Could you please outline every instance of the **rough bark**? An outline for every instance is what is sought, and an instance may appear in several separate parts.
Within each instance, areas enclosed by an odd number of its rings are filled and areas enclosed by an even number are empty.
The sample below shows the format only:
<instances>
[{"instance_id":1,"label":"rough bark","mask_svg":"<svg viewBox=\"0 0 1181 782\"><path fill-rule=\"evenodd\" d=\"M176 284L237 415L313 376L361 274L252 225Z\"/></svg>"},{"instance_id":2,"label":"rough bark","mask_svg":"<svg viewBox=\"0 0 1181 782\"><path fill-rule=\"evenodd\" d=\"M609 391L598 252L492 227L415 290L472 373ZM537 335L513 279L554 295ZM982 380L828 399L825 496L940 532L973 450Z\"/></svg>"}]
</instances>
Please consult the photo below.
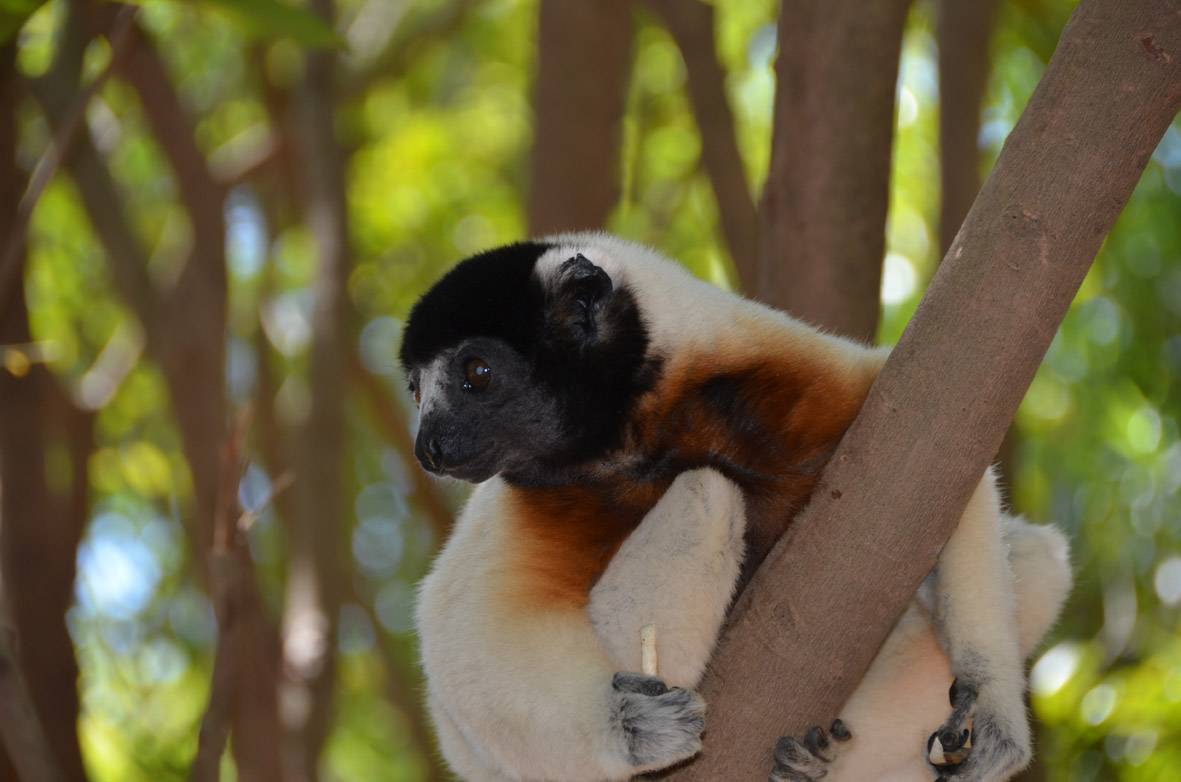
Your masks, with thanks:
<instances>
[{"instance_id":1,"label":"rough bark","mask_svg":"<svg viewBox=\"0 0 1181 782\"><path fill-rule=\"evenodd\" d=\"M1055 55L910 324L822 476L811 503L774 548L737 602L702 689L710 705L710 731L703 756L674 779L755 779L767 773L776 736L832 720L864 673L880 644L936 558L997 446L1098 248L1129 197L1153 151L1181 104L1181 7L1176 0L1083 0L1063 33Z\"/></svg>"},{"instance_id":2,"label":"rough bark","mask_svg":"<svg viewBox=\"0 0 1181 782\"><path fill-rule=\"evenodd\" d=\"M633 33L631 0L601 0L592 4L570 0L543 0L540 7L539 48L535 94L535 113L528 220L530 234L536 236L561 231L602 228L620 196L622 171L620 151Z\"/></svg>"},{"instance_id":3,"label":"rough bark","mask_svg":"<svg viewBox=\"0 0 1181 782\"><path fill-rule=\"evenodd\" d=\"M0 732L11 762L28 779L86 780L76 730L79 707L77 687L78 668L64 619L72 600L77 546L85 520L85 463L75 466L74 483L83 485L81 507L50 492L45 473L45 448L49 435L54 379L40 363L0 361L0 601L0 699ZM0 236L10 237L20 219L18 206L25 177L16 165L16 111L19 106L14 45L0 47ZM15 270L13 282L0 296L0 345L14 350L31 341L23 277L26 257L20 246L11 257ZM68 433L78 419L70 415L58 418ZM81 422L89 434L89 417ZM24 653L17 655L17 643Z\"/></svg>"},{"instance_id":4,"label":"rough bark","mask_svg":"<svg viewBox=\"0 0 1181 782\"><path fill-rule=\"evenodd\" d=\"M647 4L660 18L677 44L686 67L688 93L701 138L701 161L710 180L716 199L722 232L730 252L741 289L748 292L756 291L758 275L759 218L737 142L734 121L725 90L725 72L718 58L715 42L715 23L713 7L698 0L647 0Z\"/></svg>"},{"instance_id":5,"label":"rough bark","mask_svg":"<svg viewBox=\"0 0 1181 782\"><path fill-rule=\"evenodd\" d=\"M754 293L767 302L813 324L860 340L873 341L877 328L894 121L894 101L902 34L910 0L883 0L873 3L844 0L821 4L804 0L784 0L779 25L779 47L771 161L763 196L759 286Z\"/></svg>"},{"instance_id":6,"label":"rough bark","mask_svg":"<svg viewBox=\"0 0 1181 782\"><path fill-rule=\"evenodd\" d=\"M345 436L344 406L348 374L347 357L352 351L347 282L351 266L343 155L334 130L336 103L336 52L328 49L307 52L304 83L298 97L306 199L304 210L317 247L318 267L313 289L312 338L309 377L311 409L299 435L295 463L295 504L288 569L285 613L283 622L285 679L280 697L286 735L284 754L285 771L289 780L318 780L319 758L332 724L337 654L337 625L342 596L342 543L346 506L343 483ZM310 8L332 26L335 8L332 0L313 0Z\"/></svg>"}]
</instances>

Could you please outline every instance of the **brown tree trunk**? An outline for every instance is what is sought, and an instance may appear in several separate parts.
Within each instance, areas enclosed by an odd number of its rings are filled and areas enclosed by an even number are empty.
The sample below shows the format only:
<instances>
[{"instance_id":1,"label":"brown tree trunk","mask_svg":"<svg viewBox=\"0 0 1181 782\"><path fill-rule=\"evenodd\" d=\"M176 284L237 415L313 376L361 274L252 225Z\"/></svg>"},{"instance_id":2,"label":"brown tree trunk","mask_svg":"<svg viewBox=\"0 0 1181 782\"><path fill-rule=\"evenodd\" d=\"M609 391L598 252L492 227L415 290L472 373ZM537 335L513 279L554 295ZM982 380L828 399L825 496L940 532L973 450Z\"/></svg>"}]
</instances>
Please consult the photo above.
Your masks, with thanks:
<instances>
[{"instance_id":1,"label":"brown tree trunk","mask_svg":"<svg viewBox=\"0 0 1181 782\"><path fill-rule=\"evenodd\" d=\"M725 72L718 58L715 43L715 23L713 7L699 0L647 0L647 5L656 12L676 42L685 63L689 97L701 138L701 158L715 195L722 232L731 255L740 289L752 293L757 289L758 265L759 218L737 142L733 117L725 91Z\"/></svg>"},{"instance_id":2,"label":"brown tree trunk","mask_svg":"<svg viewBox=\"0 0 1181 782\"><path fill-rule=\"evenodd\" d=\"M528 224L530 234L535 236L562 231L602 228L620 196L622 173L620 151L633 33L631 0L596 0L593 4L576 0L541 0L538 35L539 51L535 92L535 113Z\"/></svg>"},{"instance_id":3,"label":"brown tree trunk","mask_svg":"<svg viewBox=\"0 0 1181 782\"><path fill-rule=\"evenodd\" d=\"M939 99L939 131L941 160L940 255L945 254L977 195L981 182L980 170L981 158L978 147L981 107L989 73L991 36L997 0L939 0L936 5L936 32L938 45Z\"/></svg>"},{"instance_id":4,"label":"brown tree trunk","mask_svg":"<svg viewBox=\"0 0 1181 782\"><path fill-rule=\"evenodd\" d=\"M902 35L910 0L882 0L872 3L849 0L817 3L806 0L783 0L779 25L779 48L771 161L762 201L762 232L758 297L806 321L847 336L872 342L877 329L894 120L894 100Z\"/></svg>"},{"instance_id":5,"label":"brown tree trunk","mask_svg":"<svg viewBox=\"0 0 1181 782\"><path fill-rule=\"evenodd\" d=\"M831 720L860 680L891 626L928 572L983 473L1100 244L1124 206L1158 142L1181 105L1181 17L1175 3L1158 0L1083 0L1063 33L1059 47L906 332L870 392L862 410L826 468L810 504L772 551L738 600L702 688L710 706L710 731L703 756L673 777L681 779L755 779L767 774L776 737Z\"/></svg>"},{"instance_id":6,"label":"brown tree trunk","mask_svg":"<svg viewBox=\"0 0 1181 782\"><path fill-rule=\"evenodd\" d=\"M19 643L18 668L12 677L26 686L28 693L47 744L52 748L53 777L69 781L86 779L78 742L78 668L64 616L72 602L76 554L86 515L86 459L71 480L81 485L81 508L50 493L45 474L45 448L49 437L48 410L54 391L54 379L44 366L28 359L31 353L21 349L31 341L23 273L26 253L18 252L11 261L18 265L6 290L0 291L0 423L0 575L4 579L0 591ZM14 45L0 47L0 238L13 235L24 178L16 163L16 111L19 106ZM45 778L46 769L35 770L36 751L29 745L12 748L12 762L26 774ZM89 417L84 417L82 445L88 455ZM77 419L72 415L57 420L71 426ZM3 698L16 698L18 693L4 692ZM14 350L11 360L1 354ZM36 725L25 726L31 736Z\"/></svg>"},{"instance_id":7,"label":"brown tree trunk","mask_svg":"<svg viewBox=\"0 0 1181 782\"><path fill-rule=\"evenodd\" d=\"M226 314L226 277L221 197L194 142L189 119L153 51L138 51L133 85L140 93L144 111L178 180L180 195L194 225L193 249L173 289L158 290L148 275L146 254L132 230L121 194L86 130L79 134L66 161L94 231L104 249L116 288L143 325L149 353L162 368L193 481L193 523L187 527L194 553L204 561L210 549L219 485L220 450L225 433L224 348ZM276 642L267 617L259 613L248 618L237 654L241 671L236 690L233 749L241 780L274 780L280 777L276 688ZM82 53L87 42L87 2L71 0L59 47L49 73L29 85L54 129L62 126L79 91ZM261 609L261 601L253 598L247 604Z\"/></svg>"},{"instance_id":8,"label":"brown tree trunk","mask_svg":"<svg viewBox=\"0 0 1181 782\"><path fill-rule=\"evenodd\" d=\"M285 675L281 698L287 735L284 762L288 780L318 780L319 758L332 724L336 667L337 627L343 587L342 544L346 507L343 483L345 436L344 404L348 377L348 357L352 350L347 281L351 265L343 157L334 129L336 102L336 51L310 50L305 59L305 79L299 97L306 219L317 245L318 269L313 288L312 338L310 368L311 405L309 415L300 433L295 462L294 511L283 630ZM334 19L333 0L313 0L310 7L331 26Z\"/></svg>"}]
</instances>

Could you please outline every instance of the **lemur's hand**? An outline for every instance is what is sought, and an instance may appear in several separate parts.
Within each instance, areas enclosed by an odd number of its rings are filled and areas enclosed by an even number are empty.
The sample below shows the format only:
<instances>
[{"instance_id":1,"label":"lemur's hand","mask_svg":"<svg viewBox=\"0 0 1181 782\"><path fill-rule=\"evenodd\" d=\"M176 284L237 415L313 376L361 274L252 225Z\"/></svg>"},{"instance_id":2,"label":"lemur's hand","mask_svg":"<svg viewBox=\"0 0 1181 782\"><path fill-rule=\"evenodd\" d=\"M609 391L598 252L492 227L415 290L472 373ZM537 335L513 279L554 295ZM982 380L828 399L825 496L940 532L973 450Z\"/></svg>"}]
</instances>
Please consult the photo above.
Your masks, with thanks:
<instances>
[{"instance_id":1,"label":"lemur's hand","mask_svg":"<svg viewBox=\"0 0 1181 782\"><path fill-rule=\"evenodd\" d=\"M809 729L802 741L790 736L781 737L776 744L774 751L774 766L769 778L770 782L808 782L825 777L838 751L839 745L849 741L853 736L841 720L833 720L829 731L817 725Z\"/></svg>"},{"instance_id":2,"label":"lemur's hand","mask_svg":"<svg viewBox=\"0 0 1181 782\"><path fill-rule=\"evenodd\" d=\"M1007 779L1027 765L1030 759L1028 732L1024 718L1024 706L1019 702L1004 708L973 686L956 680L952 685L949 694L952 713L942 727L928 738L927 747L928 760L938 774L938 782L982 782L986 780Z\"/></svg>"},{"instance_id":3,"label":"lemur's hand","mask_svg":"<svg viewBox=\"0 0 1181 782\"><path fill-rule=\"evenodd\" d=\"M681 688L669 688L661 678L636 673L616 673L612 682L614 692L612 719L617 726L625 744L629 762L639 771L660 769L690 757L701 750L701 736L704 726L705 702L697 692Z\"/></svg>"}]
</instances>

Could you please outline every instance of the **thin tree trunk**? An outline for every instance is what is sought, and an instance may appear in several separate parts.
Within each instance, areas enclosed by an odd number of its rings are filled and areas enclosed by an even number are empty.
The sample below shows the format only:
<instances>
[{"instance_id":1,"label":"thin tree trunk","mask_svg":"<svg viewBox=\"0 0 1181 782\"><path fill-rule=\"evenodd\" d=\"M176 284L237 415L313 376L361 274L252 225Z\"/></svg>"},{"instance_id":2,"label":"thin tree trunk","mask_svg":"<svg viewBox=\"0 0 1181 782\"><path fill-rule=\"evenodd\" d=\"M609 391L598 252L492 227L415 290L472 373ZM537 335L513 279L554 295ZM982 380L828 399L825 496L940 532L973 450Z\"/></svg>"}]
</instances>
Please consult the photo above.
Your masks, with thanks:
<instances>
[{"instance_id":1,"label":"thin tree trunk","mask_svg":"<svg viewBox=\"0 0 1181 782\"><path fill-rule=\"evenodd\" d=\"M910 324L822 476L811 503L774 547L736 604L702 689L710 705L710 730L704 755L674 779L755 779L767 774L775 737L832 720L860 680L884 638L934 561L979 481L1098 248L1126 202L1158 142L1181 105L1181 16L1175 3L1158 0L1083 0L1066 28L1055 55Z\"/></svg>"},{"instance_id":2,"label":"thin tree trunk","mask_svg":"<svg viewBox=\"0 0 1181 782\"><path fill-rule=\"evenodd\" d=\"M806 0L783 0L779 25L779 48L771 161L763 196L759 287L752 293L808 322L856 339L873 341L877 328L894 121L894 103L901 39L910 0L882 0L872 3L850 0L817 3Z\"/></svg>"},{"instance_id":3,"label":"thin tree trunk","mask_svg":"<svg viewBox=\"0 0 1181 782\"><path fill-rule=\"evenodd\" d=\"M936 5L936 31L938 43L939 103L939 129L941 164L940 239L940 255L945 254L973 203L981 185L981 157L978 146L981 108L990 68L990 45L997 0L939 0Z\"/></svg>"},{"instance_id":4,"label":"thin tree trunk","mask_svg":"<svg viewBox=\"0 0 1181 782\"><path fill-rule=\"evenodd\" d=\"M981 108L990 69L990 45L996 13L996 0L939 0L936 6L940 107L939 118L941 183L939 228L941 257L946 253L979 191L981 182L981 157L978 145ZM1001 484L1009 486L1016 471L1018 437L1014 424L1007 432L997 455Z\"/></svg>"},{"instance_id":5,"label":"thin tree trunk","mask_svg":"<svg viewBox=\"0 0 1181 782\"><path fill-rule=\"evenodd\" d=\"M0 576L3 580L0 592L22 653L0 660L0 675L6 682L4 697L12 708L27 694L36 713L24 715L30 724L21 727L23 747L10 744L11 760L24 776L68 780L86 780L77 737L79 702L77 687L78 669L64 617L72 601L77 547L85 520L85 500L80 511L51 494L45 476L45 450L49 435L48 416L54 380L44 365L30 361L20 347L31 341L23 275L26 256L22 249L12 259L17 266L11 286L0 294L0 352L12 350L26 359L0 360ZM16 111L19 106L14 45L0 47L0 236L9 237L18 219L18 205L25 178L16 164ZM53 750L51 758L38 758L39 733ZM86 481L85 471L72 477L75 482ZM7 728L2 732L6 743L14 739ZM3 728L17 724L5 718Z\"/></svg>"},{"instance_id":6,"label":"thin tree trunk","mask_svg":"<svg viewBox=\"0 0 1181 782\"><path fill-rule=\"evenodd\" d=\"M751 293L757 289L758 265L759 217L738 145L732 112L725 92L725 72L718 58L715 42L715 20L713 7L699 0L647 0L647 4L661 19L676 42L686 66L688 93L700 134L702 163L711 182L717 204L722 232L728 246L741 289Z\"/></svg>"},{"instance_id":7,"label":"thin tree trunk","mask_svg":"<svg viewBox=\"0 0 1181 782\"><path fill-rule=\"evenodd\" d=\"M116 288L143 325L148 352L161 365L182 438L182 447L193 477L194 521L188 528L193 552L207 564L217 503L221 446L225 432L224 343L226 313L226 279L223 224L219 189L202 180L209 175L191 136L192 123L174 95L166 73L151 52L141 53L134 85L143 89L144 111L180 183L180 196L196 227L192 252L171 291L157 290L148 274L146 254L132 230L121 194L87 132L79 133L66 163L98 239L103 246ZM261 600L253 599L247 603L260 611L242 623L249 629L241 637L233 748L241 780L272 780L280 778L277 704L275 692L277 645L268 617L261 613ZM54 63L47 74L29 85L53 127L60 127L68 117L70 102L79 90L82 53L85 47L88 5L82 0L70 0L65 28Z\"/></svg>"},{"instance_id":8,"label":"thin tree trunk","mask_svg":"<svg viewBox=\"0 0 1181 782\"><path fill-rule=\"evenodd\" d=\"M342 544L346 507L343 483L345 436L344 404L348 379L348 356L354 349L351 338L347 282L351 265L343 156L334 129L336 103L336 52L327 49L308 52L299 102L306 199L305 212L317 246L318 269L313 288L312 339L310 369L311 405L296 451L295 501L283 631L286 675L281 696L286 733L285 768L289 780L318 780L319 758L332 725L336 666L337 627L343 587ZM310 7L331 26L334 22L334 0L313 0Z\"/></svg>"},{"instance_id":9,"label":"thin tree trunk","mask_svg":"<svg viewBox=\"0 0 1181 782\"><path fill-rule=\"evenodd\" d=\"M576 0L541 0L535 114L528 223L530 235L603 227L621 194L621 141L633 35L632 6L631 0L596 0L593 4Z\"/></svg>"}]
</instances>

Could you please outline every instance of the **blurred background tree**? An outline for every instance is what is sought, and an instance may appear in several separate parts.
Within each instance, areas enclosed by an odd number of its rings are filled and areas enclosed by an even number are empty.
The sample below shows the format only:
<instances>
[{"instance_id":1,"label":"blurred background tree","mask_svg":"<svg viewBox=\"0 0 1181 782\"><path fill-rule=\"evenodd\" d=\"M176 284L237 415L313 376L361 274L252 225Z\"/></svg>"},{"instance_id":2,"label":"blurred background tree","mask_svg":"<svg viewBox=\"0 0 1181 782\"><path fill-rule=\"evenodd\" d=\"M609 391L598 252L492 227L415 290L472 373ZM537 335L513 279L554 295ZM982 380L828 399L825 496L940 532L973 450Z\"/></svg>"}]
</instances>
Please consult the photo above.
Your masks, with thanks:
<instances>
[{"instance_id":1,"label":"blurred background tree","mask_svg":"<svg viewBox=\"0 0 1181 782\"><path fill-rule=\"evenodd\" d=\"M79 0L3 0L0 15L0 602L19 640L19 667L63 779L115 780L199 778L396 780L443 779L421 709L410 613L414 591L464 492L426 479L410 457L412 407L395 361L401 319L418 294L460 256L534 232L601 225L664 250L703 278L789 306L812 256L843 258L856 278L857 320L832 327L895 342L989 167L1033 90L1073 5L1069 0L894 0L841 26L791 0L792 30L780 34L778 3L602 2L479 0L314 0L147 0L131 5ZM1078 584L1059 629L1031 670L1044 778L1060 780L1167 780L1181 775L1181 430L1181 127L1172 126L1087 279L1020 412L1006 460L1013 503L1025 514L1062 523L1074 541ZM873 68L856 80L824 56L841 34ZM757 227L786 202L802 223L777 234ZM827 231L843 218L807 197L822 192L849 215L847 232ZM840 86L830 97L789 88L812 77ZM6 734L0 779L14 778L15 740ZM772 137L783 134L796 148L774 155ZM834 287L816 278L809 304Z\"/></svg>"}]
</instances>

